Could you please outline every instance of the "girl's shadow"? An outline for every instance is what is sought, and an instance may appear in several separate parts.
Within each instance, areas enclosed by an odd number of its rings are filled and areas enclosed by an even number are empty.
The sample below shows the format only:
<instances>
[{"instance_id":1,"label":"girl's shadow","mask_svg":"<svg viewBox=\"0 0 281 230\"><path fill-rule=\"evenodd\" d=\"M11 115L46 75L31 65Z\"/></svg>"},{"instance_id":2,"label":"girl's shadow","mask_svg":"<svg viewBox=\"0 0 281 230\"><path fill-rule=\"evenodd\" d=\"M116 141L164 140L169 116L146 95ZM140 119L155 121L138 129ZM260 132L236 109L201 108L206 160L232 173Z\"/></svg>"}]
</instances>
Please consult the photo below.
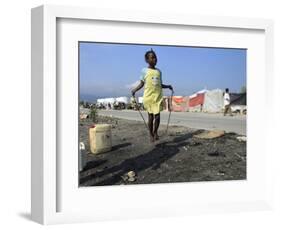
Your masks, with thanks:
<instances>
[{"instance_id":1,"label":"girl's shadow","mask_svg":"<svg viewBox=\"0 0 281 230\"><path fill-rule=\"evenodd\" d=\"M97 186L102 185L112 185L116 184L122 180L121 176L122 176L129 171L134 171L137 173L141 171L145 170L149 168L155 170L161 166L165 162L174 156L180 151L180 147L185 146L188 144L187 140L191 138L195 133L189 133L175 138L171 141L164 142L156 145L155 148L148 152L138 156L125 160L118 165L108 168L104 169L104 170L80 179L81 184L87 182L91 185ZM100 177L106 177L103 180L99 180Z\"/></svg>"}]
</instances>

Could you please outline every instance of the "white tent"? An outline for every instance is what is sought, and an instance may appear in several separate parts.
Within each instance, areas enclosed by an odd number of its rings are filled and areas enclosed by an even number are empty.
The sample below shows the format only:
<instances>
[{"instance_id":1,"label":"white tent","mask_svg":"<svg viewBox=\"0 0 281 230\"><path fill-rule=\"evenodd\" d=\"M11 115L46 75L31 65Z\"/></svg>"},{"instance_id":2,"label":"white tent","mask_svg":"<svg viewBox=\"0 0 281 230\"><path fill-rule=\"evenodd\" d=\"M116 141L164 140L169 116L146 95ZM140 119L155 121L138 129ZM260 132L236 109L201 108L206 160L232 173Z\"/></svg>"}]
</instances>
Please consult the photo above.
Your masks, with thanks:
<instances>
[{"instance_id":1,"label":"white tent","mask_svg":"<svg viewBox=\"0 0 281 230\"><path fill-rule=\"evenodd\" d=\"M206 90L205 94L203 106L203 112L207 112L214 113L221 112L223 108L223 90L219 89L213 89L215 90L207 91Z\"/></svg>"},{"instance_id":2,"label":"white tent","mask_svg":"<svg viewBox=\"0 0 281 230\"><path fill-rule=\"evenodd\" d=\"M127 97L117 97L119 98L115 98L116 102L121 102L127 104L128 104L129 100L129 98Z\"/></svg>"}]
</instances>

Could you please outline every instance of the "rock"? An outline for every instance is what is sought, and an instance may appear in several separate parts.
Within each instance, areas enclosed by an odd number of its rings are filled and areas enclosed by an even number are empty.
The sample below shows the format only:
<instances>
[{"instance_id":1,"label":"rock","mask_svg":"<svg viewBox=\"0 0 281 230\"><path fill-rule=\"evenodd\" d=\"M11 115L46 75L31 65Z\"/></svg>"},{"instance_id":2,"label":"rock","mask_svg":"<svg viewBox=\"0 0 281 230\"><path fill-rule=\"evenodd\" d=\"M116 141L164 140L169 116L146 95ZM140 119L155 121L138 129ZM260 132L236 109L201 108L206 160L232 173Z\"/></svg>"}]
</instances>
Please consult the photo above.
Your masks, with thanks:
<instances>
[{"instance_id":1,"label":"rock","mask_svg":"<svg viewBox=\"0 0 281 230\"><path fill-rule=\"evenodd\" d=\"M210 131L206 131L197 135L195 135L196 138L205 139L212 139L220 137L224 135L225 133L225 131L221 130L214 130Z\"/></svg>"}]
</instances>

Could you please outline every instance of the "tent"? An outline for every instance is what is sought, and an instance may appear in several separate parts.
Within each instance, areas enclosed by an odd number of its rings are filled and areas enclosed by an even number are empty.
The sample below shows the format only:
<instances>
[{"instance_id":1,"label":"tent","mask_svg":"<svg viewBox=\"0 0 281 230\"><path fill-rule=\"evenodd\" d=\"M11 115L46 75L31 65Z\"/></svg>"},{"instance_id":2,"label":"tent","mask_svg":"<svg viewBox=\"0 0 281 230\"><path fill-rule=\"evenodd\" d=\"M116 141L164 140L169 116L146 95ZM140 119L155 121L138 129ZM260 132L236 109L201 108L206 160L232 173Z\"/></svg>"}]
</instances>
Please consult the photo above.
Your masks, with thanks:
<instances>
[{"instance_id":1,"label":"tent","mask_svg":"<svg viewBox=\"0 0 281 230\"><path fill-rule=\"evenodd\" d=\"M223 93L224 91L220 89L213 89L215 90L207 91L205 94L203 106L203 112L207 112L214 113L220 112L222 111L224 106Z\"/></svg>"},{"instance_id":2,"label":"tent","mask_svg":"<svg viewBox=\"0 0 281 230\"><path fill-rule=\"evenodd\" d=\"M204 101L204 98L205 94L207 91L208 90L205 89L201 90L190 96L189 97L189 105L190 111L201 111Z\"/></svg>"},{"instance_id":3,"label":"tent","mask_svg":"<svg viewBox=\"0 0 281 230\"><path fill-rule=\"evenodd\" d=\"M189 105L189 97L183 96L173 96L172 99L172 111L179 112L184 112L188 111Z\"/></svg>"},{"instance_id":4,"label":"tent","mask_svg":"<svg viewBox=\"0 0 281 230\"><path fill-rule=\"evenodd\" d=\"M116 103L117 102L119 102L123 103L128 104L129 100L129 98L124 96L123 97L119 97L115 98Z\"/></svg>"},{"instance_id":5,"label":"tent","mask_svg":"<svg viewBox=\"0 0 281 230\"><path fill-rule=\"evenodd\" d=\"M189 111L192 112L200 112L202 111L202 107L204 102L205 93L196 93L198 94L191 95L189 98Z\"/></svg>"}]
</instances>

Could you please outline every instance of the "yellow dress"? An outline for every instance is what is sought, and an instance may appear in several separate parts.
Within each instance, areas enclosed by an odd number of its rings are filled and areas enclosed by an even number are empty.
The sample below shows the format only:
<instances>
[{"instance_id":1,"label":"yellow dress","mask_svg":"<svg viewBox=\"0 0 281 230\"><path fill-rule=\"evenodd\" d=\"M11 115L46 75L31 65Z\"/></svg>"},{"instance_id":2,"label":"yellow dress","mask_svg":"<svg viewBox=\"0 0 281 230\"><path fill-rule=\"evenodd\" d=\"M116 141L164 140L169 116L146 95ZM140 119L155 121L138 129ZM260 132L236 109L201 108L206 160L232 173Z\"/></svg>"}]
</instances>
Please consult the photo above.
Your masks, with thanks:
<instances>
[{"instance_id":1,"label":"yellow dress","mask_svg":"<svg viewBox=\"0 0 281 230\"><path fill-rule=\"evenodd\" d=\"M163 110L162 100L163 102L162 87L162 80L161 71L158 69L144 68L142 71L141 80L143 80L145 84L144 85L143 103L145 110L149 113L156 114L161 113L159 112Z\"/></svg>"}]
</instances>

